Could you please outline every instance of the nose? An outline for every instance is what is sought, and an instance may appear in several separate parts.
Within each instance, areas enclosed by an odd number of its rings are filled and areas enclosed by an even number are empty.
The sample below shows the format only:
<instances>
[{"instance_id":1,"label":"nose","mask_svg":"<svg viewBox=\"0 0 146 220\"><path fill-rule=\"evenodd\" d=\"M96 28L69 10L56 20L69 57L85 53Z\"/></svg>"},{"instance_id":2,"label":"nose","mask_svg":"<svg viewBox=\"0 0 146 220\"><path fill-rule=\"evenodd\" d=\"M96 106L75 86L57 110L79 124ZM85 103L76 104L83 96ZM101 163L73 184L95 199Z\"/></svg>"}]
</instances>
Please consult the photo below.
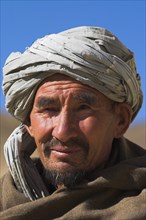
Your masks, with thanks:
<instances>
[{"instance_id":1,"label":"nose","mask_svg":"<svg viewBox=\"0 0 146 220\"><path fill-rule=\"evenodd\" d=\"M77 127L77 123L76 125L73 115L73 114L66 112L62 112L64 113L60 113L54 120L54 124L53 128L54 127L52 132L52 136L57 138L58 139L63 142L67 142L69 139L77 137L78 134L77 129L78 131Z\"/></svg>"}]
</instances>

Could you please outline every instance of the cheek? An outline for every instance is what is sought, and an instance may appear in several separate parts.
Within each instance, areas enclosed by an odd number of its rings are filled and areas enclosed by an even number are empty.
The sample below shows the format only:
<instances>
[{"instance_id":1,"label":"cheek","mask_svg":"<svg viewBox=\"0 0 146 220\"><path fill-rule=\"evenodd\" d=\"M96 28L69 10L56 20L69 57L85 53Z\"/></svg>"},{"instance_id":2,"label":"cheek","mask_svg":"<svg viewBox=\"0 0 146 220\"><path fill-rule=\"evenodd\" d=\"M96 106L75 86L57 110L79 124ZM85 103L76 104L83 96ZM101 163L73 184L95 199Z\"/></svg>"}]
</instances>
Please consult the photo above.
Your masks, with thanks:
<instances>
[{"instance_id":1,"label":"cheek","mask_svg":"<svg viewBox=\"0 0 146 220\"><path fill-rule=\"evenodd\" d=\"M100 147L99 145L101 145L103 138L103 134L102 132L103 130L99 122L96 117L89 117L89 118L81 122L80 123L80 130L83 134L86 139L87 140L90 147L89 152L89 154L92 154L92 151L94 155L95 148Z\"/></svg>"},{"instance_id":2,"label":"cheek","mask_svg":"<svg viewBox=\"0 0 146 220\"><path fill-rule=\"evenodd\" d=\"M46 119L42 117L41 117L37 116L39 117L35 117L33 118L32 116L31 125L33 135L36 140L36 142L42 142L47 135L47 137L49 136L51 131L52 131L52 128L53 124L51 119Z\"/></svg>"},{"instance_id":3,"label":"cheek","mask_svg":"<svg viewBox=\"0 0 146 220\"><path fill-rule=\"evenodd\" d=\"M97 135L100 131L99 127L99 123L96 117L88 117L88 118L79 122L79 125L80 129L82 132L87 138L89 140L95 136L97 136ZM100 127L101 129L101 126Z\"/></svg>"},{"instance_id":4,"label":"cheek","mask_svg":"<svg viewBox=\"0 0 146 220\"><path fill-rule=\"evenodd\" d=\"M88 141L88 143L90 147L88 157L86 162L87 162L88 171L89 170L93 169L97 166L103 163L107 160L109 152L110 152L110 146L106 143L107 129L107 127L109 126L102 122L104 121L98 119L95 117L91 117L81 122L80 123L80 129Z\"/></svg>"},{"instance_id":5,"label":"cheek","mask_svg":"<svg viewBox=\"0 0 146 220\"><path fill-rule=\"evenodd\" d=\"M83 122L85 123L81 123L81 127L80 127L82 131L86 137L86 138L88 141L88 143L90 147L89 152L94 154L95 149L100 148L100 145L102 145L104 132L103 130L102 123L100 123L98 119L95 117L92 117L88 118L88 119Z\"/></svg>"}]
</instances>

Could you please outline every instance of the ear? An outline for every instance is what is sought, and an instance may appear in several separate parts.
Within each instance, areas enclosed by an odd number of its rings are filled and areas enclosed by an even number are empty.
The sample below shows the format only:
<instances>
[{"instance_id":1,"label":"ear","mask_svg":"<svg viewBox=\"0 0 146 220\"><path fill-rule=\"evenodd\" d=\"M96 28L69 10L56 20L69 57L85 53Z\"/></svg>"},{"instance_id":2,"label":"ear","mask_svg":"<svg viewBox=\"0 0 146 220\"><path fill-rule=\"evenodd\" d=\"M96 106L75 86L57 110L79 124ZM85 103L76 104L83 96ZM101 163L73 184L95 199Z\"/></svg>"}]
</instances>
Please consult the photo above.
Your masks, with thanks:
<instances>
[{"instance_id":1,"label":"ear","mask_svg":"<svg viewBox=\"0 0 146 220\"><path fill-rule=\"evenodd\" d=\"M115 132L115 138L119 138L124 135L124 134L127 130L131 122L132 116L132 110L130 106L128 104L124 103L118 103L116 107L115 105L116 110L115 108L115 113L117 117L117 122Z\"/></svg>"},{"instance_id":2,"label":"ear","mask_svg":"<svg viewBox=\"0 0 146 220\"><path fill-rule=\"evenodd\" d=\"M33 136L34 138L32 126L30 125L25 124L25 127L28 132L32 138Z\"/></svg>"}]
</instances>

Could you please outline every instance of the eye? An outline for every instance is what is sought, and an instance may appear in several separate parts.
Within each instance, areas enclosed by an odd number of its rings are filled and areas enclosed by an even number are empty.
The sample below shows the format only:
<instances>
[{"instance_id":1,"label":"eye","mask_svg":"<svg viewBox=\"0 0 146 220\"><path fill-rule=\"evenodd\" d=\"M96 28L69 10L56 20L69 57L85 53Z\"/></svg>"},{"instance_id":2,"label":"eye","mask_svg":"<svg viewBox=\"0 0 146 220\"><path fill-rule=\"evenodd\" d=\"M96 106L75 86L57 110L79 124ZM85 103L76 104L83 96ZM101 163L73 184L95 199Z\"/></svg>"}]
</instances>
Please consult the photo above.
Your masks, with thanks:
<instances>
[{"instance_id":1,"label":"eye","mask_svg":"<svg viewBox=\"0 0 146 220\"><path fill-rule=\"evenodd\" d=\"M78 110L86 110L90 109L90 108L87 104L83 104L79 106Z\"/></svg>"},{"instance_id":2,"label":"eye","mask_svg":"<svg viewBox=\"0 0 146 220\"><path fill-rule=\"evenodd\" d=\"M55 107L47 107L49 108L44 108L42 111L43 114L48 114L49 116L56 115L59 113L59 109Z\"/></svg>"}]
</instances>

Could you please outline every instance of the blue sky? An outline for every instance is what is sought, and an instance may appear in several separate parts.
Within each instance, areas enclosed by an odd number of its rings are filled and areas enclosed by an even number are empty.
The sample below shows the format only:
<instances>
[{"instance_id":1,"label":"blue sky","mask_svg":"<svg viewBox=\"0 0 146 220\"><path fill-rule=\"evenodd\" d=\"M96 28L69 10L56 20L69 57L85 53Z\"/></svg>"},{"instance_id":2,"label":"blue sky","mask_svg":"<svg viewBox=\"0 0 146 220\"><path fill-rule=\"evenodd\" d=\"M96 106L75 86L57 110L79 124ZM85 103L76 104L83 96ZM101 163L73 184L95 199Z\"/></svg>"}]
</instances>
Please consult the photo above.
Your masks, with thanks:
<instances>
[{"instance_id":1,"label":"blue sky","mask_svg":"<svg viewBox=\"0 0 146 220\"><path fill-rule=\"evenodd\" d=\"M38 38L40 38L50 33L56 33L73 27L87 25L103 27L112 32L129 48L134 52L137 65L137 70L141 76L142 82L142 89L145 96L146 82L145 70L146 50L145 40L146 36L145 24L146 16L145 18L146 9L145 0L137 0L129 1L131 0L113 1L107 0L100 1L96 0L84 1L79 0L69 1L48 1L30 1L9 1L1 0L1 65L0 84L2 81L2 68L6 59L11 52L16 51L23 52L27 46L29 46ZM134 122L134 124L139 122L146 121L145 109L146 103L146 99L144 96L144 103L137 117ZM2 90L0 90L1 100L1 110L5 112L4 102L4 98Z\"/></svg>"}]
</instances>

